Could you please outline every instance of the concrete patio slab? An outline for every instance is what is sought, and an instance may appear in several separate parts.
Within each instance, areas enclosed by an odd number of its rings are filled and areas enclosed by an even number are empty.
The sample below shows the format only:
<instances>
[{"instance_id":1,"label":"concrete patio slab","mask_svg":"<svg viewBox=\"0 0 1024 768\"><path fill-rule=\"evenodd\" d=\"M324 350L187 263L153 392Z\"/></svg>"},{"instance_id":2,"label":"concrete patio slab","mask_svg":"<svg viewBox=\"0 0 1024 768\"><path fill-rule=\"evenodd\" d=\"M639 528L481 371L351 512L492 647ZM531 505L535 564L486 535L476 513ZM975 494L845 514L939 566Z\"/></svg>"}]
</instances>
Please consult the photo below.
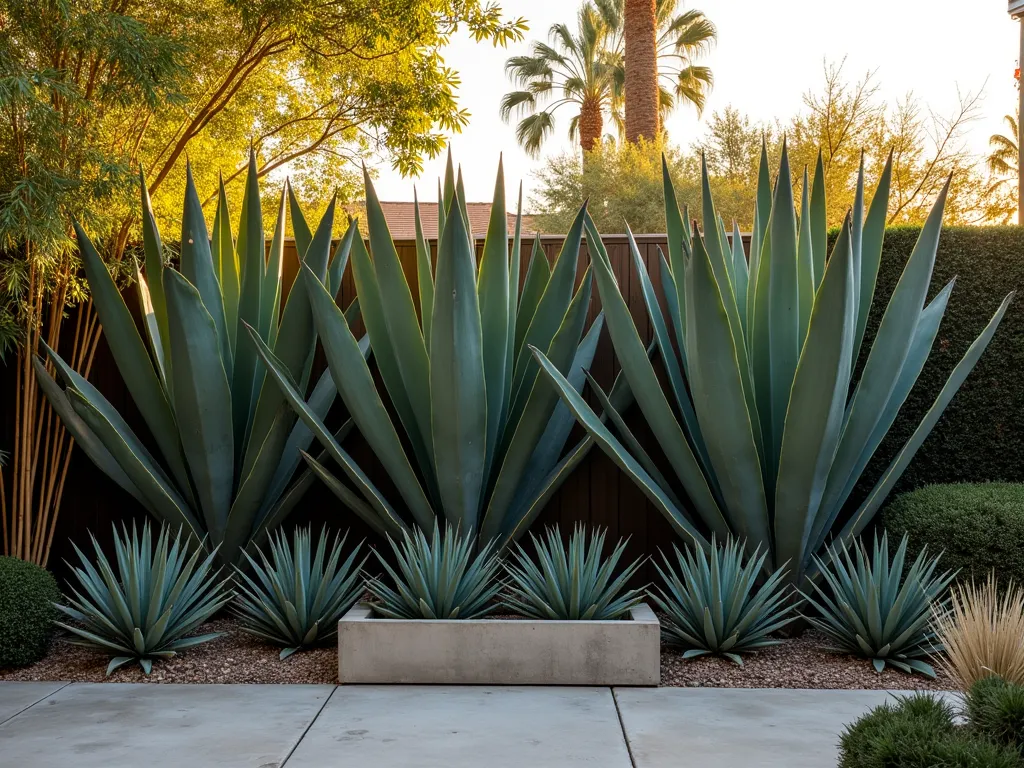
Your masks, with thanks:
<instances>
[{"instance_id":1,"label":"concrete patio slab","mask_svg":"<svg viewBox=\"0 0 1024 768\"><path fill-rule=\"evenodd\" d=\"M371 766L378 768L460 768L466 766L493 768L564 768L581 765L596 768L629 768L631 764L609 688L559 688L407 686L340 686L287 763L286 768L323 768L330 765Z\"/></svg>"},{"instance_id":2,"label":"concrete patio slab","mask_svg":"<svg viewBox=\"0 0 1024 768\"><path fill-rule=\"evenodd\" d=\"M0 682L0 724L13 717L59 690L67 684L63 682Z\"/></svg>"},{"instance_id":3,"label":"concrete patio slab","mask_svg":"<svg viewBox=\"0 0 1024 768\"><path fill-rule=\"evenodd\" d=\"M892 694L885 691L745 689L704 689L682 688L641 689L616 688L614 692L636 768L733 768L744 765L755 765L761 768L819 768L836 764L839 735L843 728L873 707L886 701Z\"/></svg>"},{"instance_id":4,"label":"concrete patio slab","mask_svg":"<svg viewBox=\"0 0 1024 768\"><path fill-rule=\"evenodd\" d=\"M284 761L335 688L329 685L177 685L155 684L71 684L0 726L0 751L5 765L41 768L108 768L112 766L144 765L148 768L276 768Z\"/></svg>"}]
</instances>

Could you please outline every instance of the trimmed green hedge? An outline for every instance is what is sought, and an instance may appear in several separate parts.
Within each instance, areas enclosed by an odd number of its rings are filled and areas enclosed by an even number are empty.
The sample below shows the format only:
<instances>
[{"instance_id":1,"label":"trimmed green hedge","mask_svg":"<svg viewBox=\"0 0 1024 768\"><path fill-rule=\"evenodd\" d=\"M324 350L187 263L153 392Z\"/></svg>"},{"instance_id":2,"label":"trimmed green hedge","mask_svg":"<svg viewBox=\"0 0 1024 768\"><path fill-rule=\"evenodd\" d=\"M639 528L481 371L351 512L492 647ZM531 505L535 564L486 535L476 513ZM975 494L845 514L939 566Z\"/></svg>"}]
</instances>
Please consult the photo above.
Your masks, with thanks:
<instances>
[{"instance_id":1,"label":"trimmed green hedge","mask_svg":"<svg viewBox=\"0 0 1024 768\"><path fill-rule=\"evenodd\" d=\"M987 483L985 484L933 485L894 497L882 512L882 523L892 536L909 535L908 557L915 556L925 544L933 554L944 551L940 565L942 569L951 568L960 569L959 580L983 582L994 567L1001 584L1011 579L1018 584L1024 584L1024 484Z\"/></svg>"},{"instance_id":2,"label":"trimmed green hedge","mask_svg":"<svg viewBox=\"0 0 1024 768\"><path fill-rule=\"evenodd\" d=\"M897 485L896 492L935 483L1001 481L1024 481L1024 296L1019 296L1010 308L992 342ZM942 325L924 370L888 435L868 467L852 501L862 498L919 424L953 368L985 326L1007 292L1024 288L1024 227L952 227L942 231L930 295L934 296L952 277L957 279ZM865 351L873 338L884 310L920 233L919 227L895 227L887 230L873 308L869 320Z\"/></svg>"},{"instance_id":3,"label":"trimmed green hedge","mask_svg":"<svg viewBox=\"0 0 1024 768\"><path fill-rule=\"evenodd\" d=\"M45 654L54 629L53 621L57 613L53 603L62 599L61 593L52 574L37 565L12 557L0 557L0 668L27 665L40 660Z\"/></svg>"}]
</instances>

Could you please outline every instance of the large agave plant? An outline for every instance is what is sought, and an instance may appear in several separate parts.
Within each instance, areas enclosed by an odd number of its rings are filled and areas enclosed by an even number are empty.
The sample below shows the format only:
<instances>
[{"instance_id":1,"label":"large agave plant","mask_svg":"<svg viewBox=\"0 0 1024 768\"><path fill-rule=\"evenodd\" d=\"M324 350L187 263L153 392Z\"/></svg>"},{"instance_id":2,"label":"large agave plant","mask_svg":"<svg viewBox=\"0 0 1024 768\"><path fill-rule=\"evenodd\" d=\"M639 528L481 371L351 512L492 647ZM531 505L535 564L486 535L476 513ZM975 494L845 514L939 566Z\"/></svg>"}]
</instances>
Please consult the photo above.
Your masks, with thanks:
<instances>
[{"instance_id":1,"label":"large agave plant","mask_svg":"<svg viewBox=\"0 0 1024 768\"><path fill-rule=\"evenodd\" d=\"M873 298L886 221L891 173L891 158L865 216L864 173L860 171L854 208L847 217L827 265L824 183L820 159L812 186L805 169L800 216L796 209L788 155L784 146L777 183L773 191L764 152L762 156L749 264L735 225L731 246L711 196L706 166L703 175L703 236L687 233L666 168L664 172L669 256L660 259L660 296L630 235L631 252L668 382L668 393L662 388L616 282L608 255L588 220L588 237L594 234L593 267L610 335L627 382L685 495L685 501L637 444L619 416L610 414L618 434L605 427L542 350L535 352L550 380L596 442L630 476L680 533L706 547L708 534L737 537L768 553L767 569L788 563L790 581L797 584L817 570L812 558L832 536L846 543L867 525L987 346L1013 297L1009 295L954 370L921 423L854 513L835 531L843 506L897 415L927 359L953 286L951 282L926 304L948 187L941 192L885 311L858 382L852 380Z\"/></svg>"},{"instance_id":2,"label":"large agave plant","mask_svg":"<svg viewBox=\"0 0 1024 768\"><path fill-rule=\"evenodd\" d=\"M192 634L231 600L231 593L213 565L215 554L207 552L179 529L172 539L170 525L162 526L154 550L150 525L147 520L140 534L133 524L130 535L126 526L120 533L114 525L115 570L94 538L95 565L75 546L82 567L73 570L79 588L72 586L68 605L56 604L57 608L76 623L56 622L76 637L71 642L111 655L107 675L126 664L137 661L147 675L151 672L153 660L173 658L178 652L220 637L222 633Z\"/></svg>"},{"instance_id":3,"label":"large agave plant","mask_svg":"<svg viewBox=\"0 0 1024 768\"><path fill-rule=\"evenodd\" d=\"M887 533L879 539L876 535L871 553L859 539L850 546L829 546L827 560L815 559L827 588L812 582L814 592L803 595L818 615L808 615L808 621L835 643L834 649L870 658L877 672L881 672L887 663L907 673L917 671L931 678L935 677L933 666L921 660L943 648L931 623L934 616L944 617L949 603L947 591L955 572L937 572L939 556L930 556L924 548L909 569L904 569L908 538L904 536L894 555L890 558Z\"/></svg>"},{"instance_id":4,"label":"large agave plant","mask_svg":"<svg viewBox=\"0 0 1024 768\"><path fill-rule=\"evenodd\" d=\"M261 356L286 398L345 474L344 482L308 456L309 464L340 499L376 531L398 537L412 524L431 531L438 517L455 526L468 538L505 542L520 535L593 443L586 439L560 459L574 419L551 388L538 380L538 368L528 348L544 349L547 363L578 393L595 351L602 324L600 316L583 335L591 293L590 270L575 287L585 212L580 211L552 268L535 241L523 291L519 294L521 218L517 222L510 256L501 164L487 234L478 268L460 176L456 184L450 161L444 191L439 203L439 241L435 273L417 211L417 285L408 283L371 181L366 176L366 205L371 257L358 237L352 243L352 262L357 296L384 391L379 392L346 318L313 270L303 266L300 283L308 296L332 376L354 423L392 480L398 497L389 499L338 442L294 386L286 368L253 331ZM620 386L612 395L621 408L630 394ZM408 509L409 521L395 510ZM384 405L389 399L398 418Z\"/></svg>"},{"instance_id":5,"label":"large agave plant","mask_svg":"<svg viewBox=\"0 0 1024 768\"><path fill-rule=\"evenodd\" d=\"M284 405L279 387L264 383L265 376L246 328L273 350L312 414L325 415L337 393L330 375L320 377L306 401L316 337L307 290L292 290L281 313L286 192L282 191L273 240L267 258L254 155L250 160L236 244L232 236L226 195L221 185L211 241L190 170L187 175L178 270L168 266L143 177L141 181L145 276L136 269L138 301L144 320L147 348L118 289L87 235L74 224L94 305L116 364L155 442L154 452L131 428L114 406L52 350L46 349L61 384L52 377L41 359L33 361L43 390L75 440L97 466L161 520L184 527L217 551L223 563L238 563L242 549L278 525L313 479L311 474L288 488L312 435ZM288 190L296 247L304 269L330 299L338 292L356 230L351 226L330 262L335 205L332 201L315 233L311 232L290 189Z\"/></svg>"}]
</instances>

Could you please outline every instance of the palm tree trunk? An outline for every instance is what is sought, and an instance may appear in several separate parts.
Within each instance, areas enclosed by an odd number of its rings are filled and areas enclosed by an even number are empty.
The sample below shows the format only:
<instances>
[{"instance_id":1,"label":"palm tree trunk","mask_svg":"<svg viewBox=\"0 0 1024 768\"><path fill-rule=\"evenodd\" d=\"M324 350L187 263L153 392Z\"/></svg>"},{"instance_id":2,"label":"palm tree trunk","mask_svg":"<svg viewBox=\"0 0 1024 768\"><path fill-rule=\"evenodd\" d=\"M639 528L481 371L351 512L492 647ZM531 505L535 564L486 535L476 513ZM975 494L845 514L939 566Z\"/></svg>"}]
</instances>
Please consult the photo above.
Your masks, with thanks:
<instances>
[{"instance_id":1,"label":"palm tree trunk","mask_svg":"<svg viewBox=\"0 0 1024 768\"><path fill-rule=\"evenodd\" d=\"M623 26L625 49L625 106L626 140L635 143L642 136L652 140L659 134L659 100L657 76L656 19L656 0L625 0Z\"/></svg>"},{"instance_id":2,"label":"palm tree trunk","mask_svg":"<svg viewBox=\"0 0 1024 768\"><path fill-rule=\"evenodd\" d=\"M578 127L580 143L584 153L592 151L599 146L603 125L603 118L601 112L601 104L595 99L585 98L581 106Z\"/></svg>"}]
</instances>

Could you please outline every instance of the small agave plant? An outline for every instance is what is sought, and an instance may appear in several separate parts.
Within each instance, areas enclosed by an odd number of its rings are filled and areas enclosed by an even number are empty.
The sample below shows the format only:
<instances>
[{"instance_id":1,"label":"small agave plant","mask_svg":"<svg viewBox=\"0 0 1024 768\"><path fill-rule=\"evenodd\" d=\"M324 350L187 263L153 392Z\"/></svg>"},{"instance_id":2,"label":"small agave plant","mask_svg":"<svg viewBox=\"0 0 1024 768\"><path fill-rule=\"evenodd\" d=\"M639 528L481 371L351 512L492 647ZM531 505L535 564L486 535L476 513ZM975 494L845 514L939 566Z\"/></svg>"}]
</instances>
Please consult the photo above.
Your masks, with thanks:
<instances>
[{"instance_id":1,"label":"small agave plant","mask_svg":"<svg viewBox=\"0 0 1024 768\"><path fill-rule=\"evenodd\" d=\"M313 552L309 527L295 530L290 547L283 531L269 537L270 560L261 548L258 561L247 553L243 553L248 561L249 570L237 569L238 597L233 607L240 620L243 631L283 647L279 657L284 660L297 651L327 643L336 637L338 621L355 603L363 592L361 569L366 560L356 563L360 547L355 547L345 560L341 559L347 533L330 541L325 528Z\"/></svg>"},{"instance_id":2,"label":"small agave plant","mask_svg":"<svg viewBox=\"0 0 1024 768\"><path fill-rule=\"evenodd\" d=\"M825 585L812 581L813 592L803 595L818 615L807 615L808 621L834 643L833 649L869 658L878 673L888 664L907 673L917 672L935 678L934 668L923 659L943 649L932 623L935 617L944 617L949 603L948 588L956 573L937 571L940 556L930 556L924 548L909 569L904 569L908 539L905 535L891 559L887 532L879 539L876 535L872 552L859 540L852 545L829 546L827 558L815 560Z\"/></svg>"},{"instance_id":3,"label":"small agave plant","mask_svg":"<svg viewBox=\"0 0 1024 768\"><path fill-rule=\"evenodd\" d=\"M561 620L612 620L620 618L644 599L644 589L624 589L627 583L640 567L642 560L637 560L620 570L618 566L627 543L622 539L608 555L604 557L605 530L594 530L588 537L583 525L577 525L566 546L557 528L549 528L542 540L531 534L536 557L531 557L522 546L516 545L513 562L507 562L505 567L509 577L506 605L515 612L530 618Z\"/></svg>"},{"instance_id":4,"label":"small agave plant","mask_svg":"<svg viewBox=\"0 0 1024 768\"><path fill-rule=\"evenodd\" d=\"M675 546L675 564L662 552L663 566L654 564L664 586L649 593L652 600L666 616L661 633L666 644L682 649L684 658L689 659L708 654L721 655L742 666L742 653L758 650L781 643L771 635L794 620L790 613L794 607L784 580L784 569L779 569L758 585L765 566L767 554L757 550L747 559L742 543L731 540L720 546L713 537L709 552L699 548L686 548L685 553Z\"/></svg>"},{"instance_id":5,"label":"small agave plant","mask_svg":"<svg viewBox=\"0 0 1024 768\"><path fill-rule=\"evenodd\" d=\"M115 362L153 440L152 446L138 435L110 402L50 348L46 352L57 373L55 380L41 358L33 360L40 386L76 442L96 466L143 505L156 519L184 528L216 550L221 564L240 563L242 550L278 526L313 480L311 473L290 484L303 452L312 442L312 434L295 419L276 384L267 384L247 329L274 353L310 412L324 416L337 395L333 380L325 373L309 390L316 337L307 291L292 290L281 308L286 201L290 204L296 247L302 265L331 300L337 294L356 232L352 225L330 260L335 205L332 201L314 234L310 231L290 187L282 191L274 234L267 258L255 159L251 154L236 242L231 233L227 197L221 184L211 241L189 167L187 175L178 269L168 266L143 177L141 181L145 275L136 268L138 302L144 319L145 343L120 292L86 233L74 223L91 297Z\"/></svg>"},{"instance_id":6,"label":"small agave plant","mask_svg":"<svg viewBox=\"0 0 1024 768\"><path fill-rule=\"evenodd\" d=\"M332 377L355 425L395 485L396 496L385 494L332 434L294 386L286 367L256 333L252 336L271 378L345 475L344 481L307 455L307 462L342 502L379 533L401 538L413 525L430 532L437 524L452 524L467 538L504 545L521 535L594 442L588 438L562 453L575 419L553 390L538 378L539 370L529 348L545 350L546 360L574 392L582 390L603 323L600 315L584 334L591 295L591 272L577 273L585 214L581 210L551 268L536 239L523 288L519 293L521 218L517 222L510 252L502 169L499 165L491 216L478 266L460 174L456 183L450 160L439 205L439 240L435 270L417 212L417 276L414 285L407 280L371 181L365 177L369 255L360 237L352 241L352 266L358 300L383 389L379 389L346 318L316 274L304 266L295 291L307 294ZM611 400L621 409L629 403L629 389L621 386L612 389Z\"/></svg>"},{"instance_id":7,"label":"small agave plant","mask_svg":"<svg viewBox=\"0 0 1024 768\"><path fill-rule=\"evenodd\" d=\"M442 533L440 525L434 527L429 539L421 529L402 532L400 542L388 538L397 564L394 568L378 551L378 560L389 578L389 584L378 578L368 580L367 589L377 600L372 609L381 616L394 619L471 619L483 617L495 611L500 605L497 598L504 585L500 577L501 562L492 544L484 545L474 552L476 542L448 524Z\"/></svg>"},{"instance_id":8,"label":"small agave plant","mask_svg":"<svg viewBox=\"0 0 1024 768\"><path fill-rule=\"evenodd\" d=\"M136 660L146 674L150 674L154 660L173 658L180 651L219 638L223 633L191 634L230 601L232 594L214 566L215 552L208 553L179 529L172 538L171 526L163 525L154 549L150 525L147 520L140 536L136 526L120 531L114 525L115 570L94 537L95 565L75 546L82 567L73 569L79 587L72 586L68 605L56 604L57 608L75 623L56 622L76 637L72 643L112 655L106 674Z\"/></svg>"},{"instance_id":9,"label":"small agave plant","mask_svg":"<svg viewBox=\"0 0 1024 768\"><path fill-rule=\"evenodd\" d=\"M786 146L774 187L762 152L749 263L735 224L731 243L713 202L706 165L703 170L703 234L691 233L684 223L666 167L664 173L669 255L660 259L660 296L630 233L629 245L669 387L663 389L616 281L610 259L589 219L587 224L593 268L612 343L628 385L685 495L685 501L637 442L595 382L590 383L618 433L605 425L541 348L534 351L546 377L591 436L687 540L708 549L707 532L723 540L732 536L765 553L768 572L788 562L788 582L801 586L819 570L815 559L828 541L849 542L866 527L988 345L1013 296L1005 298L986 327L954 369L923 420L848 520L840 514L926 363L953 287L952 281L927 302L948 186L941 191L879 323L858 381L853 380L874 295L887 216L892 163L886 165L872 202L866 209L862 166L854 204L826 263L826 210L823 168L820 157L812 186L805 169L798 216Z\"/></svg>"}]
</instances>

